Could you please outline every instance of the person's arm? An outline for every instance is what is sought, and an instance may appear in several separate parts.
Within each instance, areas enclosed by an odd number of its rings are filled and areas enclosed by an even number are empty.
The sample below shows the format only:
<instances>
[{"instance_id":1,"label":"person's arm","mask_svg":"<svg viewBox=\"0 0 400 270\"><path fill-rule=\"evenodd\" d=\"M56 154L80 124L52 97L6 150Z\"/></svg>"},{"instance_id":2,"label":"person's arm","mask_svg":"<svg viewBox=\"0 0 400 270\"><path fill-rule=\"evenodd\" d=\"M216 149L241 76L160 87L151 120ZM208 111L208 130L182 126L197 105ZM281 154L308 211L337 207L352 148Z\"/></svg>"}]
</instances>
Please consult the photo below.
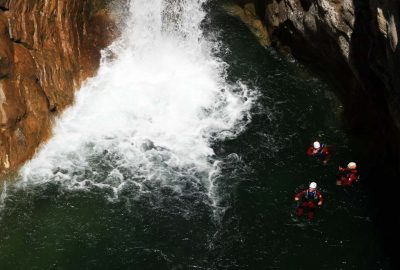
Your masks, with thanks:
<instances>
[{"instance_id":1,"label":"person's arm","mask_svg":"<svg viewBox=\"0 0 400 270\"><path fill-rule=\"evenodd\" d=\"M295 201L299 201L304 195L304 191L300 191L302 192L297 193L294 198Z\"/></svg>"},{"instance_id":2,"label":"person's arm","mask_svg":"<svg viewBox=\"0 0 400 270\"><path fill-rule=\"evenodd\" d=\"M324 163L328 162L331 158L332 157L330 149L328 147L324 147L323 151L324 157L325 155Z\"/></svg>"},{"instance_id":3,"label":"person's arm","mask_svg":"<svg viewBox=\"0 0 400 270\"><path fill-rule=\"evenodd\" d=\"M313 156L314 155L313 152L313 147L309 147L307 150L307 155L309 156Z\"/></svg>"},{"instance_id":4,"label":"person's arm","mask_svg":"<svg viewBox=\"0 0 400 270\"><path fill-rule=\"evenodd\" d=\"M316 203L320 206L323 204L324 200L323 196L322 195L319 191L317 191L318 203Z\"/></svg>"}]
</instances>

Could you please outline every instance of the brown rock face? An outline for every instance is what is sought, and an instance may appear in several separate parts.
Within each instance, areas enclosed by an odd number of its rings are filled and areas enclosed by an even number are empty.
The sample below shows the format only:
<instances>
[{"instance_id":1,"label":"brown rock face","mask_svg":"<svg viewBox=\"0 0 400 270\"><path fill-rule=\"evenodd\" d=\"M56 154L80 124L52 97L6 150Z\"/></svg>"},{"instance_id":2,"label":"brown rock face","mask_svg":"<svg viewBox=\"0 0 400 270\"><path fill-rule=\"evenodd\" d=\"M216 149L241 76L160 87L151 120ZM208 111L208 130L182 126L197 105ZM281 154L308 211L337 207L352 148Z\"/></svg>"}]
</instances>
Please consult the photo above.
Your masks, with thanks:
<instances>
[{"instance_id":1,"label":"brown rock face","mask_svg":"<svg viewBox=\"0 0 400 270\"><path fill-rule=\"evenodd\" d=\"M226 4L224 9L231 15L237 17L246 24L246 25L250 30L258 39L261 45L265 47L270 46L271 42L270 37L265 26L262 21L262 18L257 14L257 10L254 4L250 2L251 3L243 3L242 5Z\"/></svg>"},{"instance_id":2,"label":"brown rock face","mask_svg":"<svg viewBox=\"0 0 400 270\"><path fill-rule=\"evenodd\" d=\"M94 75L100 61L100 50L106 47L111 41L117 32L113 22L108 15L106 7L106 0L60 0L35 1L17 0L0 0L0 175L12 169L16 168L32 156L35 150L42 141L49 137L52 118L73 102L74 92L87 77Z\"/></svg>"}]
</instances>

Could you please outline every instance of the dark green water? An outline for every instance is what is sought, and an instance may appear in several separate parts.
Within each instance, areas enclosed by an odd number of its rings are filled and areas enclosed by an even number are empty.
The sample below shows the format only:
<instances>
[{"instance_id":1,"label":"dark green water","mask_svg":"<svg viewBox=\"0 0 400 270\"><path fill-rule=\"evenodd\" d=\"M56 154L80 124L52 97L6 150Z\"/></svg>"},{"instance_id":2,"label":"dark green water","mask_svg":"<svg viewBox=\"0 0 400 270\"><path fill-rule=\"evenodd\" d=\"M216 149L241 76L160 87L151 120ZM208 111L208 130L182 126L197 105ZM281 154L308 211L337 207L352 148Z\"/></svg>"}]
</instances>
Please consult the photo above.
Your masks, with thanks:
<instances>
[{"instance_id":1,"label":"dark green water","mask_svg":"<svg viewBox=\"0 0 400 270\"><path fill-rule=\"evenodd\" d=\"M261 95L252 111L252 121L246 131L233 140L219 143L213 146L217 156L221 161L221 173L216 182L219 207L216 211L208 204L203 192L188 192L178 196L170 188L160 188L138 198L133 187L126 189L117 201L108 201L103 190L94 188L89 191L68 191L56 183L17 189L9 185L6 199L1 203L0 228L0 269L295 269L389 269L385 262L369 209L370 202L363 183L348 189L335 186L335 175L337 167L357 158L358 154L353 152L339 121L340 105L330 93L327 85L300 65L290 61L270 49L263 49L241 23L225 14L213 7L203 27L211 34L218 30L225 50L220 56L230 65L228 81L240 80L250 87L258 89ZM296 191L306 187L310 181L316 181L326 200L325 205L317 211L316 219L310 222L292 217L294 208L293 197ZM325 167L306 156L305 152L310 142L317 138L334 146L335 153L332 162Z\"/></svg>"}]
</instances>

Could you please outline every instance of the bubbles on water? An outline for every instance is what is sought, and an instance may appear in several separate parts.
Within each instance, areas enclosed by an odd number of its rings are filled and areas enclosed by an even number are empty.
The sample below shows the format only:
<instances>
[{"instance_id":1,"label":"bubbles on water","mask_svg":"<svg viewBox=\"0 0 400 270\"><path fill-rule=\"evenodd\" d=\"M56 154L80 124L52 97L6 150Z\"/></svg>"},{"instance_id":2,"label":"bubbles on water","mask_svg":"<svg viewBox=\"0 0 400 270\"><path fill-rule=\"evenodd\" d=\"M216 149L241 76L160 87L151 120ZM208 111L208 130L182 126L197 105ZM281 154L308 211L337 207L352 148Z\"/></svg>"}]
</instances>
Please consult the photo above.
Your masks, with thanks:
<instances>
[{"instance_id":1,"label":"bubbles on water","mask_svg":"<svg viewBox=\"0 0 400 270\"><path fill-rule=\"evenodd\" d=\"M193 194L205 194L204 200L212 200L211 204L215 205L218 197L214 189L217 182L221 162L216 158L211 145L216 142L237 136L251 120L250 109L256 97L256 93L240 83L230 84L226 82L226 64L213 54L218 44L204 39L200 26L205 14L202 8L203 1L196 0L166 1L132 0L127 28L120 39L104 52L101 66L97 76L89 80L77 94L75 105L66 111L56 124L53 137L21 171L22 185L56 182L68 189L88 190L95 188L107 190L111 198L118 198L128 190L138 195L159 192L166 187L178 196Z\"/></svg>"},{"instance_id":2,"label":"bubbles on water","mask_svg":"<svg viewBox=\"0 0 400 270\"><path fill-rule=\"evenodd\" d=\"M5 201L7 197L7 183L8 182L4 181L3 187L0 194L0 212L3 209Z\"/></svg>"}]
</instances>

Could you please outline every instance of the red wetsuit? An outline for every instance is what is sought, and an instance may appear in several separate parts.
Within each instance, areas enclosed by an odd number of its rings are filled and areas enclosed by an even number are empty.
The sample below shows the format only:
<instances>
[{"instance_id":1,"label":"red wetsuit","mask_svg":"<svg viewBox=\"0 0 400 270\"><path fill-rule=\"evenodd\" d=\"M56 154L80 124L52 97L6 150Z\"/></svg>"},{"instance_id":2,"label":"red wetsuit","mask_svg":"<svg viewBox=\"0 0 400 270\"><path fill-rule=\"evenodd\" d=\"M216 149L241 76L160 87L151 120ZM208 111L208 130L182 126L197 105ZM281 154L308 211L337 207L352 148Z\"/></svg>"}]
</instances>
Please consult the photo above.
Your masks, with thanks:
<instances>
[{"instance_id":1,"label":"red wetsuit","mask_svg":"<svg viewBox=\"0 0 400 270\"><path fill-rule=\"evenodd\" d=\"M359 175L357 169L351 169L339 167L339 175L337 183L338 185L349 186L350 186L355 182L359 181Z\"/></svg>"},{"instance_id":2,"label":"red wetsuit","mask_svg":"<svg viewBox=\"0 0 400 270\"><path fill-rule=\"evenodd\" d=\"M296 213L298 216L302 216L304 214L304 210L307 209L308 211L308 217L310 220L314 218L315 214L315 210L318 205L322 205L323 201L324 201L323 197L319 191L318 190L312 191L309 190L311 189L307 189L300 192L295 195L295 200L301 201L297 209Z\"/></svg>"},{"instance_id":3,"label":"red wetsuit","mask_svg":"<svg viewBox=\"0 0 400 270\"><path fill-rule=\"evenodd\" d=\"M316 149L312 146L309 147L307 151L307 155L311 157L314 157L321 158L325 161L323 162L327 162L331 157L330 149L326 146L322 144L320 148Z\"/></svg>"},{"instance_id":4,"label":"red wetsuit","mask_svg":"<svg viewBox=\"0 0 400 270\"><path fill-rule=\"evenodd\" d=\"M316 149L312 146L309 146L311 147L307 149L307 155L309 155L311 157L316 157L320 156L327 157L331 154L327 146L322 145L320 148Z\"/></svg>"}]
</instances>

